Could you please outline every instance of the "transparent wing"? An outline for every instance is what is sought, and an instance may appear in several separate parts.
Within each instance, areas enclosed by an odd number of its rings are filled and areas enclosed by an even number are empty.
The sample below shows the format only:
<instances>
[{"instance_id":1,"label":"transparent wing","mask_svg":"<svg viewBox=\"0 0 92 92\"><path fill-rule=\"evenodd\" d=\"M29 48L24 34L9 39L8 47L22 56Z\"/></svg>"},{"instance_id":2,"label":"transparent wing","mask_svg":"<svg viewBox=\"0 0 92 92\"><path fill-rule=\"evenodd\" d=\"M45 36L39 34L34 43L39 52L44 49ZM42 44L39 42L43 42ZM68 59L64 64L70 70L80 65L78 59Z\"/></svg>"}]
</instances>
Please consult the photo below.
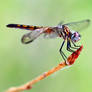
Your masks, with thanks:
<instances>
[{"instance_id":1,"label":"transparent wing","mask_svg":"<svg viewBox=\"0 0 92 92\"><path fill-rule=\"evenodd\" d=\"M44 38L54 38L58 37L58 34L54 32L50 34L44 33Z\"/></svg>"},{"instance_id":2,"label":"transparent wing","mask_svg":"<svg viewBox=\"0 0 92 92\"><path fill-rule=\"evenodd\" d=\"M64 21L62 21L58 23L58 26L62 26L60 25L64 24Z\"/></svg>"},{"instance_id":3,"label":"transparent wing","mask_svg":"<svg viewBox=\"0 0 92 92\"><path fill-rule=\"evenodd\" d=\"M90 22L89 18L88 20L85 20L77 22L73 22L65 24L63 24L67 26L72 30L79 31L84 29L88 27L90 23Z\"/></svg>"},{"instance_id":4,"label":"transparent wing","mask_svg":"<svg viewBox=\"0 0 92 92\"><path fill-rule=\"evenodd\" d=\"M43 29L38 29L36 30L35 30L24 35L23 34L22 40L21 38L22 43L27 44L34 41L35 39L41 35L44 31Z\"/></svg>"},{"instance_id":5,"label":"transparent wing","mask_svg":"<svg viewBox=\"0 0 92 92\"><path fill-rule=\"evenodd\" d=\"M58 37L58 32L56 31L58 31L57 27L48 27L44 33L44 38L54 38Z\"/></svg>"}]
</instances>

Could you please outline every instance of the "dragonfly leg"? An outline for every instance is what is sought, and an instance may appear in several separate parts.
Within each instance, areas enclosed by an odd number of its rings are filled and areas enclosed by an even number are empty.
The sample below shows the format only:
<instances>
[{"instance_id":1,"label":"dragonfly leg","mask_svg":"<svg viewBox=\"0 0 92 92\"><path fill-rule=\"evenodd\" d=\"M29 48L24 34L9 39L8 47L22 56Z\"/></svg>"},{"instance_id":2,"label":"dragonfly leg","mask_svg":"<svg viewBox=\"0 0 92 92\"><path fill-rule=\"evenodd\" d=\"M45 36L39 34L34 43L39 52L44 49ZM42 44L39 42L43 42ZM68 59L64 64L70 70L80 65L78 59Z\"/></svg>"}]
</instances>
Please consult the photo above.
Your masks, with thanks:
<instances>
[{"instance_id":1,"label":"dragonfly leg","mask_svg":"<svg viewBox=\"0 0 92 92\"><path fill-rule=\"evenodd\" d=\"M82 46L78 46L72 41L71 41L75 48L76 47L80 47Z\"/></svg>"},{"instance_id":2,"label":"dragonfly leg","mask_svg":"<svg viewBox=\"0 0 92 92\"><path fill-rule=\"evenodd\" d=\"M66 62L67 57L62 50L63 46L64 46L65 40L64 40L61 46L59 51L64 61Z\"/></svg>"},{"instance_id":3,"label":"dragonfly leg","mask_svg":"<svg viewBox=\"0 0 92 92\"><path fill-rule=\"evenodd\" d=\"M77 48L75 47L70 46L70 48L74 49L78 49L78 46Z\"/></svg>"},{"instance_id":4,"label":"dragonfly leg","mask_svg":"<svg viewBox=\"0 0 92 92\"><path fill-rule=\"evenodd\" d=\"M70 52L75 52L75 51L71 49L71 45L70 40L67 39L67 50Z\"/></svg>"},{"instance_id":5,"label":"dragonfly leg","mask_svg":"<svg viewBox=\"0 0 92 92\"><path fill-rule=\"evenodd\" d=\"M71 47L71 42L69 42L70 48L74 49L78 49L78 47L72 46Z\"/></svg>"}]
</instances>

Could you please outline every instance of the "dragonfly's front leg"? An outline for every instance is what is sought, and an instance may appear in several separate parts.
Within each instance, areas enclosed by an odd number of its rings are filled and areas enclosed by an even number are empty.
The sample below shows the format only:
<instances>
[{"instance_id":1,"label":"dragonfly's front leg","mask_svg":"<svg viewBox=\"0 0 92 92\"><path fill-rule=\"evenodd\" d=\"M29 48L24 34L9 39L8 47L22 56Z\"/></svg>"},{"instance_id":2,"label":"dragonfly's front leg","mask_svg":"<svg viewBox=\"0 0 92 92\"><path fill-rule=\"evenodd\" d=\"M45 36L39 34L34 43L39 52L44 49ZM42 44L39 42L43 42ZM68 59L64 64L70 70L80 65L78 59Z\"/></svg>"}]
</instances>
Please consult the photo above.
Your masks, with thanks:
<instances>
[{"instance_id":1,"label":"dragonfly's front leg","mask_svg":"<svg viewBox=\"0 0 92 92\"><path fill-rule=\"evenodd\" d=\"M81 46L76 45L73 41L71 41L74 46L75 47L80 48Z\"/></svg>"},{"instance_id":2,"label":"dragonfly's front leg","mask_svg":"<svg viewBox=\"0 0 92 92\"><path fill-rule=\"evenodd\" d=\"M71 41L69 41L68 40L67 45L69 45L69 48L76 49L80 48L78 46L76 47L71 45Z\"/></svg>"},{"instance_id":3,"label":"dragonfly's front leg","mask_svg":"<svg viewBox=\"0 0 92 92\"><path fill-rule=\"evenodd\" d=\"M69 39L67 39L67 50L70 52L76 52L70 48L76 49L78 48L72 47L71 48L71 44Z\"/></svg>"}]
</instances>

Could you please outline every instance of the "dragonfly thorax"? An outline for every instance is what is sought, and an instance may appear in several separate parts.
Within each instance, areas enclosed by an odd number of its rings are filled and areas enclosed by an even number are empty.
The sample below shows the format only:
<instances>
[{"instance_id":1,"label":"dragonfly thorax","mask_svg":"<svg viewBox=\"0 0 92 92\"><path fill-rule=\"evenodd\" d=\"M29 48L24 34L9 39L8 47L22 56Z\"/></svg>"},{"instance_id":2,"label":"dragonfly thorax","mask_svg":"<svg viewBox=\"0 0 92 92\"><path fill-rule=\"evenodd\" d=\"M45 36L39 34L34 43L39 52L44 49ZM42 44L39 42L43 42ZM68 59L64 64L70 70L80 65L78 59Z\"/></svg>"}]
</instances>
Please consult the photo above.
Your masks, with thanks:
<instances>
[{"instance_id":1,"label":"dragonfly thorax","mask_svg":"<svg viewBox=\"0 0 92 92\"><path fill-rule=\"evenodd\" d=\"M74 32L72 31L71 39L74 43L75 42L79 41L81 36L78 32Z\"/></svg>"}]
</instances>

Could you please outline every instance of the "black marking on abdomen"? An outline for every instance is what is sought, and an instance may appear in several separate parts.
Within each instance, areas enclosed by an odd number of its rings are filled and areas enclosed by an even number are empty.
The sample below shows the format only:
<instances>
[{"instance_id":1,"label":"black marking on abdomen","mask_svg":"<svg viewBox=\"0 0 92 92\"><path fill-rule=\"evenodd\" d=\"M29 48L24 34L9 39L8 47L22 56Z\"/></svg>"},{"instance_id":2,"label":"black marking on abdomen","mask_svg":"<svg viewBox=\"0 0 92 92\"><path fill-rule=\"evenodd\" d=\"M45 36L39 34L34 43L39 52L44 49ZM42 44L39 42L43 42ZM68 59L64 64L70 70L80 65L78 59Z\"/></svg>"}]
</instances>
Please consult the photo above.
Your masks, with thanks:
<instances>
[{"instance_id":1,"label":"black marking on abdomen","mask_svg":"<svg viewBox=\"0 0 92 92\"><path fill-rule=\"evenodd\" d=\"M25 25L15 24L8 24L7 27L14 28L22 28L23 29L30 28L30 26L29 25Z\"/></svg>"},{"instance_id":2,"label":"black marking on abdomen","mask_svg":"<svg viewBox=\"0 0 92 92\"><path fill-rule=\"evenodd\" d=\"M7 27L12 28L18 28L22 29L33 30L38 29L43 27L35 26L26 25L14 24L8 24Z\"/></svg>"},{"instance_id":3,"label":"black marking on abdomen","mask_svg":"<svg viewBox=\"0 0 92 92\"><path fill-rule=\"evenodd\" d=\"M15 28L19 26L16 26L19 24L8 24L7 27Z\"/></svg>"}]
</instances>

